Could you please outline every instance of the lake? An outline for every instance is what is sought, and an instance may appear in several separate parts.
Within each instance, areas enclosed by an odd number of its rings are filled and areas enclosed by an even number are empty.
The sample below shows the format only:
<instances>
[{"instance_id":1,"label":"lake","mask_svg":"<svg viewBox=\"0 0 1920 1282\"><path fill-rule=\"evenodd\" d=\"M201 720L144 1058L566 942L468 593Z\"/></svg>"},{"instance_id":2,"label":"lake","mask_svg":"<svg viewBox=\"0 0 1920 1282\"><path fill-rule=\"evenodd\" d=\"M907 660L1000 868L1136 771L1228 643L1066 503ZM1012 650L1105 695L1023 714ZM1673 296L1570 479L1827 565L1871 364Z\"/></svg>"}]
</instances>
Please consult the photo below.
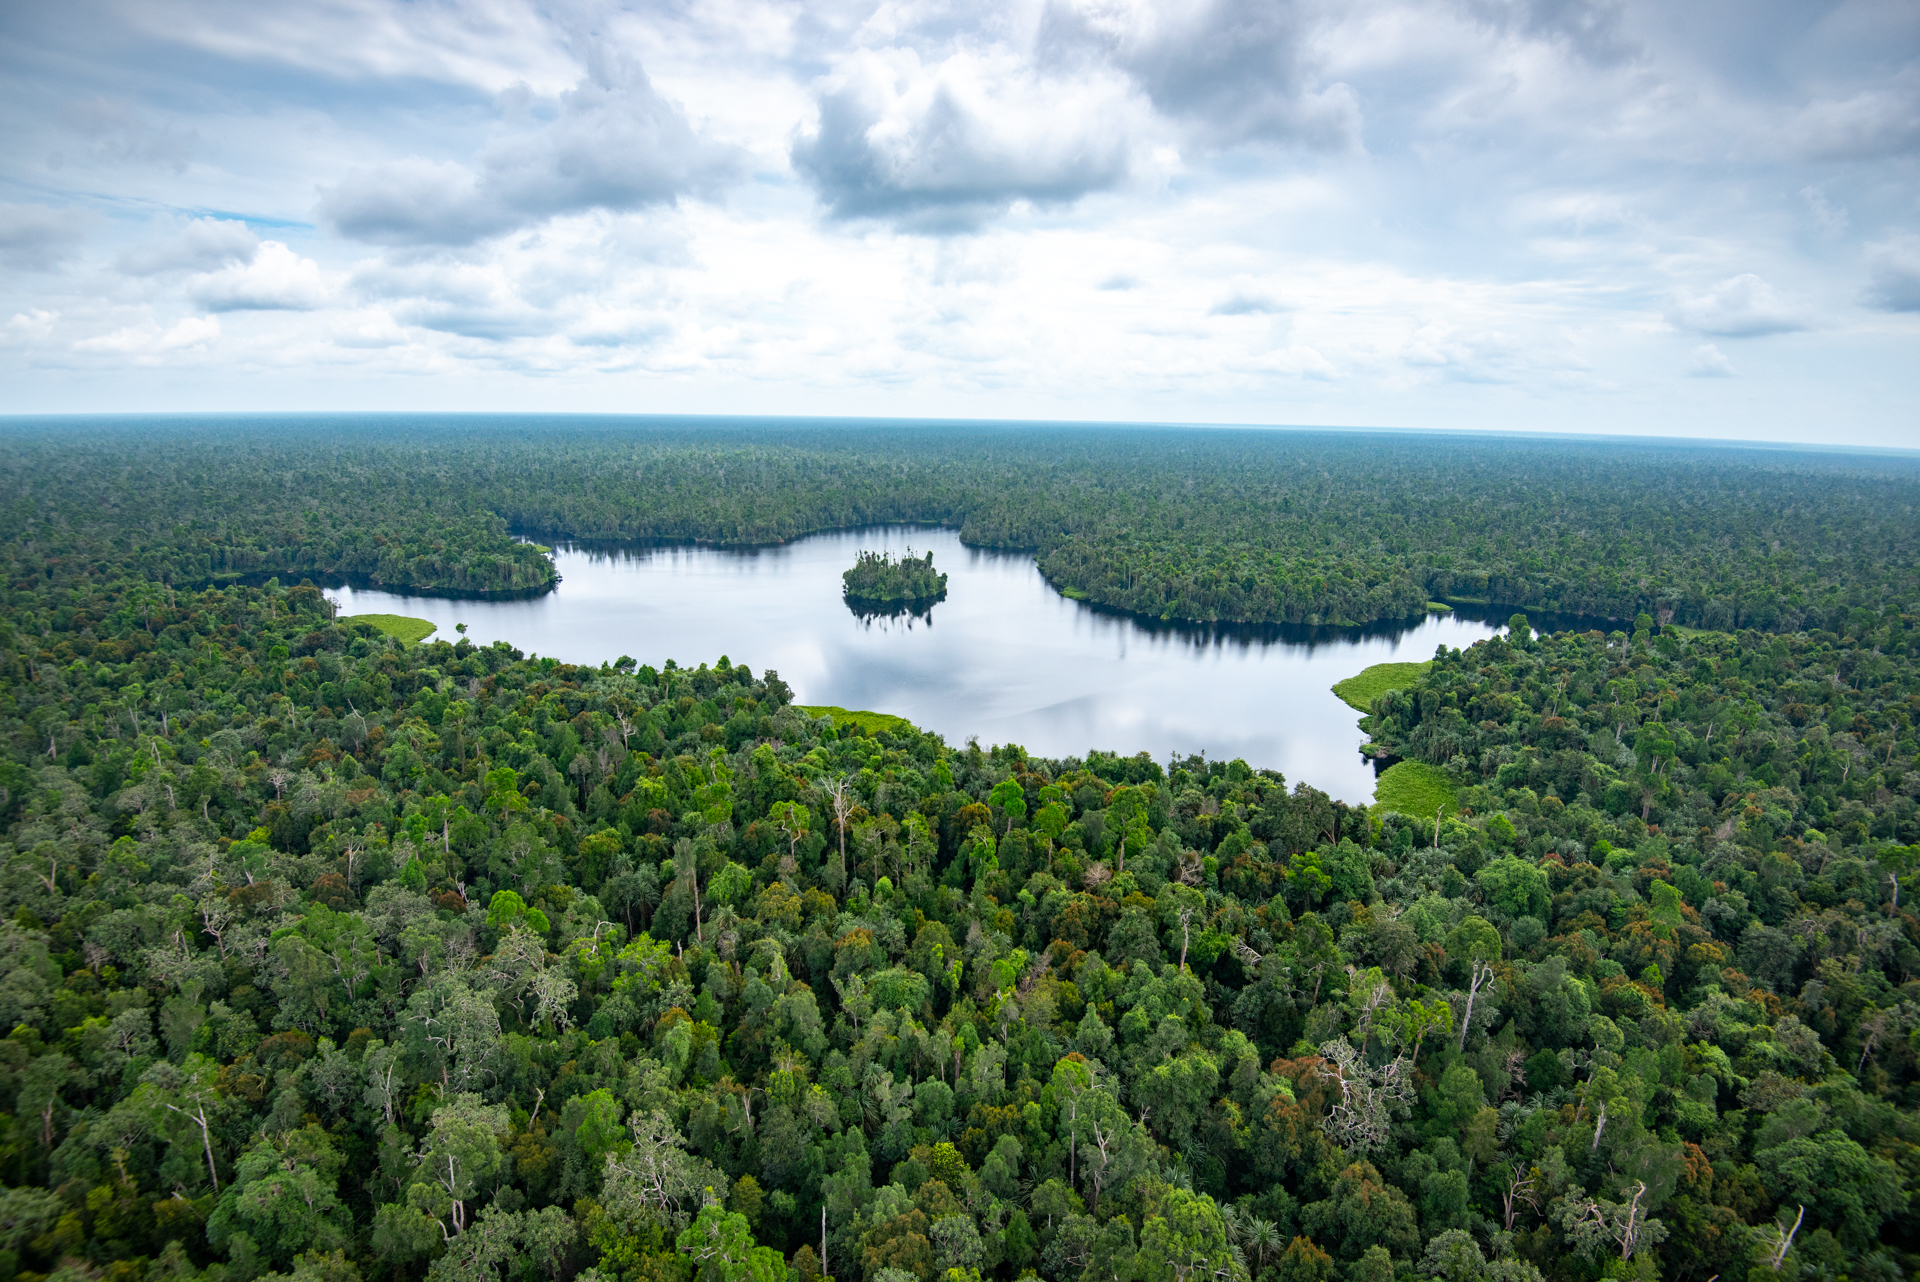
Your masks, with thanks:
<instances>
[{"instance_id":1,"label":"lake","mask_svg":"<svg viewBox=\"0 0 1920 1282\"><path fill-rule=\"evenodd\" d=\"M1167 626L1063 598L1044 581L1030 555L968 549L948 528L887 527L827 533L768 548L557 546L558 588L537 598L499 601L450 600L344 587L330 589L344 614L393 613L431 619L449 641L458 622L477 645L503 639L528 653L595 665L626 655L659 668L669 657L686 667L720 658L778 672L801 702L897 714L954 742L1017 743L1043 757L1079 756L1090 750L1198 753L1280 771L1351 803L1371 803L1375 769L1359 752L1358 714L1331 693L1331 684L1374 663L1429 659L1439 644L1462 647L1496 632L1495 624L1453 615L1366 629ZM906 551L933 551L936 568L949 575L948 594L923 616L861 617L843 601L840 576L862 550Z\"/></svg>"}]
</instances>

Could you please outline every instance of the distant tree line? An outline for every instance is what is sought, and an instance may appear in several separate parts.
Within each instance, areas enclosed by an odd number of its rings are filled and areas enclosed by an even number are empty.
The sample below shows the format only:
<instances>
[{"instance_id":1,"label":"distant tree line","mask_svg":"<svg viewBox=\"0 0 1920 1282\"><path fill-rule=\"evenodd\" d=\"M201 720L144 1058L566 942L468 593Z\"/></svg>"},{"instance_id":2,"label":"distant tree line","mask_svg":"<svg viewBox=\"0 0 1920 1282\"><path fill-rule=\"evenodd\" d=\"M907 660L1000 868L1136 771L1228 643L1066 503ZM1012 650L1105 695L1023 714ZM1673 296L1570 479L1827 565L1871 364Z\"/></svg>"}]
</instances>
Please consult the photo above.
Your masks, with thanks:
<instances>
[{"instance_id":1,"label":"distant tree line","mask_svg":"<svg viewBox=\"0 0 1920 1282\"><path fill-rule=\"evenodd\" d=\"M1494 602L1547 611L1769 632L1842 626L1852 609L1920 606L1920 465L1906 459L1720 446L1338 432L902 425L825 426L583 419L220 420L211 424L15 423L0 445L0 500L7 552L19 566L114 561L176 588L272 574L361 577L383 587L449 592L523 592L552 583L552 561L514 536L760 544L875 523L920 522L951 526L972 546L1031 550L1055 587L1095 602L1169 620L1352 623L1413 617L1433 598Z\"/></svg>"}]
</instances>

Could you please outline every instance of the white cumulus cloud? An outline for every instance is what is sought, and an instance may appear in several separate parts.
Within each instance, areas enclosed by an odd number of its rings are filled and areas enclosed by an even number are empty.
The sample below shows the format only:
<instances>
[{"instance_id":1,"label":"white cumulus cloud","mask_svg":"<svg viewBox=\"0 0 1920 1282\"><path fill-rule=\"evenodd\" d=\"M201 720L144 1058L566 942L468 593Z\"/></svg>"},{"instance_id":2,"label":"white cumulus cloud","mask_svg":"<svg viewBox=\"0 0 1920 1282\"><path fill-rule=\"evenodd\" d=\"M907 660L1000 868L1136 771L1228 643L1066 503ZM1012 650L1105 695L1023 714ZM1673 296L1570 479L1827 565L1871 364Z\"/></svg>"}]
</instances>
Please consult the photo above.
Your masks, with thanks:
<instances>
[{"instance_id":1,"label":"white cumulus cloud","mask_svg":"<svg viewBox=\"0 0 1920 1282\"><path fill-rule=\"evenodd\" d=\"M553 119L532 127L510 129L489 142L472 165L412 156L353 171L322 193L318 209L321 219L342 235L379 245L463 245L565 214L595 209L632 210L668 203L683 195L715 192L738 172L739 158L731 148L700 138L677 106L660 95L636 61L611 55L594 58L590 74L557 98Z\"/></svg>"},{"instance_id":2,"label":"white cumulus cloud","mask_svg":"<svg viewBox=\"0 0 1920 1282\"><path fill-rule=\"evenodd\" d=\"M1920 235L1900 233L1870 245L1866 254L1871 277L1866 298L1873 306L1891 311L1920 312Z\"/></svg>"},{"instance_id":3,"label":"white cumulus cloud","mask_svg":"<svg viewBox=\"0 0 1920 1282\"><path fill-rule=\"evenodd\" d=\"M1730 361L1714 343L1705 343L1695 348L1689 362L1687 372L1694 377L1714 378L1731 377L1735 372Z\"/></svg>"},{"instance_id":4,"label":"white cumulus cloud","mask_svg":"<svg viewBox=\"0 0 1920 1282\"><path fill-rule=\"evenodd\" d=\"M130 247L119 256L117 264L122 272L142 276L178 271L210 272L232 265L251 263L261 243L244 221L203 217L190 220L171 234Z\"/></svg>"},{"instance_id":5,"label":"white cumulus cloud","mask_svg":"<svg viewBox=\"0 0 1920 1282\"><path fill-rule=\"evenodd\" d=\"M281 242L265 241L250 259L195 278L190 289L191 296L208 311L279 310L304 311L324 307L331 293L316 261L299 256Z\"/></svg>"},{"instance_id":6,"label":"white cumulus cloud","mask_svg":"<svg viewBox=\"0 0 1920 1282\"><path fill-rule=\"evenodd\" d=\"M1769 283L1754 273L1742 273L1697 292L1682 290L1674 298L1668 315L1678 325L1705 334L1727 337L1747 337L1783 333L1807 328L1809 322L1799 309L1780 296Z\"/></svg>"},{"instance_id":7,"label":"white cumulus cloud","mask_svg":"<svg viewBox=\"0 0 1920 1282\"><path fill-rule=\"evenodd\" d=\"M932 227L971 226L1019 201L1059 205L1123 183L1133 165L1134 135L1144 121L1144 109L1123 77L1098 71L1073 75L1046 75L1007 50L965 50L931 63L909 48L854 52L816 85L820 115L817 129L795 141L792 155L795 166L814 184L833 215L842 218L890 216Z\"/></svg>"}]
</instances>

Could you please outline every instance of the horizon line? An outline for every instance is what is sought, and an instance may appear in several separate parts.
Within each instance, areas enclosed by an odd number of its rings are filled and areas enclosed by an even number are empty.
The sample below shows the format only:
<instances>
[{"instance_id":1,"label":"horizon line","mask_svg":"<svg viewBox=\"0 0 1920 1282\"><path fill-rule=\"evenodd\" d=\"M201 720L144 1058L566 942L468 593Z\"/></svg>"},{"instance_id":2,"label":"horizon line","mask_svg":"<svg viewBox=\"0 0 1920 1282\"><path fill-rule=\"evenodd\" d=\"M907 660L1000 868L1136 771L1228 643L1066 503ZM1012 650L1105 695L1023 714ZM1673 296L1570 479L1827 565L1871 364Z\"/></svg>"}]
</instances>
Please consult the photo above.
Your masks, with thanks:
<instances>
[{"instance_id":1,"label":"horizon line","mask_svg":"<svg viewBox=\"0 0 1920 1282\"><path fill-rule=\"evenodd\" d=\"M1623 432L1605 433L1493 427L1476 428L1294 423L1245 423L1201 420L1119 419L980 418L944 416L712 414L553 410L419 410L415 409L295 410L265 409L260 410L70 411L0 411L0 425L10 426L40 421L116 420L375 418L525 420L545 419L604 420L655 423L721 423L738 425L883 426L1050 427L1072 429L1167 429L1192 431L1317 432L1363 435L1443 436L1604 443L1644 443L1825 453L1883 455L1920 458L1920 447L1910 447Z\"/></svg>"}]
</instances>

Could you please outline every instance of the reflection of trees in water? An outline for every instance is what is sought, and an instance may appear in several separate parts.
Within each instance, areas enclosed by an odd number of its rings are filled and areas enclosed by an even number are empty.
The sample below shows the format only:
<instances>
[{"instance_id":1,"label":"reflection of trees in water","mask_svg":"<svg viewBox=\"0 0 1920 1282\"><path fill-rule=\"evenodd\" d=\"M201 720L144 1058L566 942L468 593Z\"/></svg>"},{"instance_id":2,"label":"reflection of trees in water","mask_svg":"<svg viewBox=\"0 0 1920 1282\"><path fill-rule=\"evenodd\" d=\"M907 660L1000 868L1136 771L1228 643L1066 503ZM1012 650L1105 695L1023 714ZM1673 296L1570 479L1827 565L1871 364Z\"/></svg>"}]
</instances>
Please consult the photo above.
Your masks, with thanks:
<instances>
[{"instance_id":1,"label":"reflection of trees in water","mask_svg":"<svg viewBox=\"0 0 1920 1282\"><path fill-rule=\"evenodd\" d=\"M846 609L870 629L877 625L883 630L895 629L910 630L917 625L932 626L931 613L938 601L881 603L845 599Z\"/></svg>"}]
</instances>

